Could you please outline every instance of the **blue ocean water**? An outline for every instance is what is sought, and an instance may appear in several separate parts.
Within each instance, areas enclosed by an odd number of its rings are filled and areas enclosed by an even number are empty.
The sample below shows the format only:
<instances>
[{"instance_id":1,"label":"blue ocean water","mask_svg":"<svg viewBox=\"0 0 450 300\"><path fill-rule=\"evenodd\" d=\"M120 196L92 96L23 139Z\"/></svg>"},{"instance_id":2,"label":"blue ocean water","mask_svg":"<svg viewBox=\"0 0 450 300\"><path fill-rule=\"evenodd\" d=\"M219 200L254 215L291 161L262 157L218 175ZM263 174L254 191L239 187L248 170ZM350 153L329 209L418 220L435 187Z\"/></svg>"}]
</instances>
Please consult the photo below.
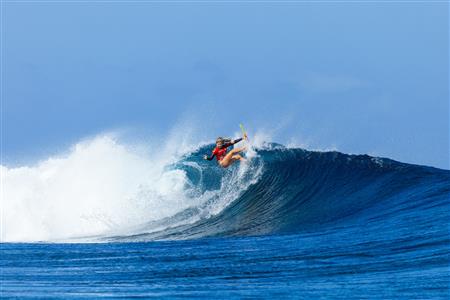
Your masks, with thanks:
<instances>
[{"instance_id":1,"label":"blue ocean water","mask_svg":"<svg viewBox=\"0 0 450 300\"><path fill-rule=\"evenodd\" d=\"M193 198L213 193L207 201L167 217L136 226L129 230L75 238L70 240L32 243L1 243L1 298L50 298L104 297L108 298L185 297L224 298L386 299L448 299L450 295L450 171L401 163L388 159L359 155L348 155L337 152L313 152L300 149L289 149L273 144L257 151L244 172L238 165L226 170L200 159L209 147L201 149L184 157L168 168L185 171Z\"/></svg>"}]
</instances>

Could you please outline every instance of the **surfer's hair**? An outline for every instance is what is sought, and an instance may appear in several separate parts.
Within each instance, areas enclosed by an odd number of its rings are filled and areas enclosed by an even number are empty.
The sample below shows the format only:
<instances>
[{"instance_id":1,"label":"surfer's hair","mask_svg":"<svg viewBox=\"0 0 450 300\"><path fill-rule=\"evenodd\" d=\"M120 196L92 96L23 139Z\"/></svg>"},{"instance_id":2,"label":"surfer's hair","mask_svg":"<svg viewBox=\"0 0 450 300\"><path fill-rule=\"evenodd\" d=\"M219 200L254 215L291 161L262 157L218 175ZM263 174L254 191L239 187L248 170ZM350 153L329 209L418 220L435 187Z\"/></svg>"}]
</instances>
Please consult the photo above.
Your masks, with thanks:
<instances>
[{"instance_id":1,"label":"surfer's hair","mask_svg":"<svg viewBox=\"0 0 450 300\"><path fill-rule=\"evenodd\" d=\"M231 142L231 139L227 138L219 137L216 139L216 143L224 144L227 143Z\"/></svg>"}]
</instances>

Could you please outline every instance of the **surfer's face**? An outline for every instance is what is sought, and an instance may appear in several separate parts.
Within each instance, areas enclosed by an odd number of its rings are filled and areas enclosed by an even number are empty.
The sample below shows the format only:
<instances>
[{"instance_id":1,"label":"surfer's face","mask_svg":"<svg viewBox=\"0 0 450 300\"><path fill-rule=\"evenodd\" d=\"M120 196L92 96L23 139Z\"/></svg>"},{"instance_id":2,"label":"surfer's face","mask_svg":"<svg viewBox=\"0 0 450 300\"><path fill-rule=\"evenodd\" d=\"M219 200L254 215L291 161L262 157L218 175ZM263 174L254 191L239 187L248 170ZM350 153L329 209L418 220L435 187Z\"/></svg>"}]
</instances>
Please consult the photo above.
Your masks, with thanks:
<instances>
[{"instance_id":1,"label":"surfer's face","mask_svg":"<svg viewBox=\"0 0 450 300\"><path fill-rule=\"evenodd\" d=\"M217 143L216 141L216 145L219 149L220 148L223 146L223 142L219 141Z\"/></svg>"}]
</instances>

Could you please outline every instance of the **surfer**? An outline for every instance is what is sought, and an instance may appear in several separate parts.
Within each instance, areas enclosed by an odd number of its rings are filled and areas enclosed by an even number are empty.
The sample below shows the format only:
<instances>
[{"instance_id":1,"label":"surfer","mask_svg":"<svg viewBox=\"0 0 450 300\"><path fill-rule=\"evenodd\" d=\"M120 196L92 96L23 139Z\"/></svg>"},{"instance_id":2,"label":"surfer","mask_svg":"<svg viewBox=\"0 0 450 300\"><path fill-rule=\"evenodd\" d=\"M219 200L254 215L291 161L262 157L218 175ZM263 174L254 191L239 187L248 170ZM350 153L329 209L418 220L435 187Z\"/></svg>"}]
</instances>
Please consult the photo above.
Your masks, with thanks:
<instances>
[{"instance_id":1,"label":"surfer","mask_svg":"<svg viewBox=\"0 0 450 300\"><path fill-rule=\"evenodd\" d=\"M226 168L234 162L238 160L242 162L246 160L238 153L245 150L245 147L237 148L232 149L231 151L227 153L227 148L243 140L248 138L245 132L243 138L239 138L235 140L227 139L220 137L216 138L216 146L212 152L212 154L209 158L208 155L204 155L204 159L210 161L216 156L218 163L221 167Z\"/></svg>"}]
</instances>

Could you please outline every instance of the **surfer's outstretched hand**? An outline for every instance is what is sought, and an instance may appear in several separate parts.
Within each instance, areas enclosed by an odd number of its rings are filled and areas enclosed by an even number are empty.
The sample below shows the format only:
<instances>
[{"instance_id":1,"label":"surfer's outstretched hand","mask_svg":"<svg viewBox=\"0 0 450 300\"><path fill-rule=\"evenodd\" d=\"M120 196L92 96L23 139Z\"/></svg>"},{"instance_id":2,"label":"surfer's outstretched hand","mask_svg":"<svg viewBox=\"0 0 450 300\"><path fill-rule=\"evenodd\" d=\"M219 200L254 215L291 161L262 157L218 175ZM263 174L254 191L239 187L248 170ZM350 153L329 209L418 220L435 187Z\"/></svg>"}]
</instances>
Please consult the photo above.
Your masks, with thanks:
<instances>
[{"instance_id":1,"label":"surfer's outstretched hand","mask_svg":"<svg viewBox=\"0 0 450 300\"><path fill-rule=\"evenodd\" d=\"M245 132L243 136L244 140L248 140L247 134Z\"/></svg>"}]
</instances>

